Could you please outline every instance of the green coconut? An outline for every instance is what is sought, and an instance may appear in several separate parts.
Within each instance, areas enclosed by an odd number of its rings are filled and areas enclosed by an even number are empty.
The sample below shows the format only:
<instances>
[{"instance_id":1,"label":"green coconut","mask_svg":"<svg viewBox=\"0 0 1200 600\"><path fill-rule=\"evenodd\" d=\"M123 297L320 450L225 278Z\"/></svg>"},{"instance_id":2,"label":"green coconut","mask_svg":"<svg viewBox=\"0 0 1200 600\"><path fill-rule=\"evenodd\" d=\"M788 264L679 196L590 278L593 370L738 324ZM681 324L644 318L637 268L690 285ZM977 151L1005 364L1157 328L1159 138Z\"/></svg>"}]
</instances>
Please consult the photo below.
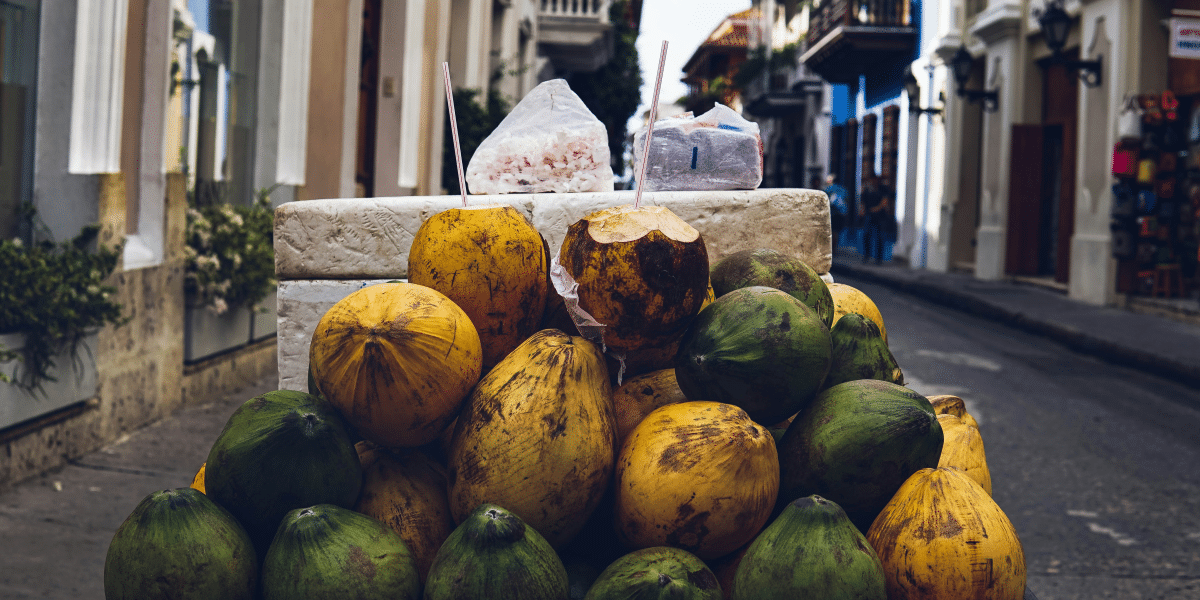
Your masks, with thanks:
<instances>
[{"instance_id":1,"label":"green coconut","mask_svg":"<svg viewBox=\"0 0 1200 600\"><path fill-rule=\"evenodd\" d=\"M938 466L943 442L943 433L931 404L925 397L905 387L884 381L867 379L846 382L824 389L792 423L778 445L781 474L779 502L784 503L815 494L837 503L863 532L909 476L921 469Z\"/></svg>"},{"instance_id":2,"label":"green coconut","mask_svg":"<svg viewBox=\"0 0 1200 600\"><path fill-rule=\"evenodd\" d=\"M883 337L877 324L859 313L848 313L842 317L832 326L831 333L832 365L824 384L827 388L837 384L858 379L875 379L903 385L904 380L902 371Z\"/></svg>"},{"instance_id":3,"label":"green coconut","mask_svg":"<svg viewBox=\"0 0 1200 600\"><path fill-rule=\"evenodd\" d=\"M415 558L399 534L380 521L348 509L327 503L290 511L282 520L265 557L262 568L263 600L420 600L421 584Z\"/></svg>"},{"instance_id":4,"label":"green coconut","mask_svg":"<svg viewBox=\"0 0 1200 600\"><path fill-rule=\"evenodd\" d=\"M680 389L689 400L721 402L741 407L757 424L772 425L800 412L821 388L831 365L831 346L828 328L813 310L788 293L766 286L752 286L734 290L719 297L699 313L685 334L675 359L675 374Z\"/></svg>"},{"instance_id":5,"label":"green coconut","mask_svg":"<svg viewBox=\"0 0 1200 600\"><path fill-rule=\"evenodd\" d=\"M231 514L204 494L192 488L178 488L151 493L140 502L116 531L109 545L104 566L104 591L106 600L207 600L215 598L226 600L251 600L256 597L259 579L259 564L255 550L247 533Z\"/></svg>"},{"instance_id":6,"label":"green coconut","mask_svg":"<svg viewBox=\"0 0 1200 600\"><path fill-rule=\"evenodd\" d=\"M837 503L815 495L797 499L787 505L781 514L756 537L742 557L735 573L730 598L734 600L789 600L795 598L819 598L825 600L887 600L884 570L879 556Z\"/></svg>"},{"instance_id":7,"label":"green coconut","mask_svg":"<svg viewBox=\"0 0 1200 600\"><path fill-rule=\"evenodd\" d=\"M467 516L450 535L436 554L425 584L425 600L458 600L490 598L503 598L507 600L563 600L569 597L569 580L564 564L549 543L534 529L508 510L493 504L482 504Z\"/></svg>"},{"instance_id":8,"label":"green coconut","mask_svg":"<svg viewBox=\"0 0 1200 600\"><path fill-rule=\"evenodd\" d=\"M637 550L620 557L603 571L585 596L585 600L722 600L722 593L715 574L703 561L690 552L675 547L661 546Z\"/></svg>"},{"instance_id":9,"label":"green coconut","mask_svg":"<svg viewBox=\"0 0 1200 600\"><path fill-rule=\"evenodd\" d=\"M827 327L831 327L835 309L833 298L828 286L816 271L803 261L773 249L764 248L752 250L743 250L726 256L713 265L710 271L711 283L715 296L719 297L733 290L753 286L765 286L781 290L795 297L813 310Z\"/></svg>"},{"instance_id":10,"label":"green coconut","mask_svg":"<svg viewBox=\"0 0 1200 600\"><path fill-rule=\"evenodd\" d=\"M351 509L357 499L362 483L362 469L345 422L331 405L317 396L297 391L280 390L266 393L246 402L232 414L211 449L206 462L205 481L206 494L233 514L246 529L261 555L265 553L283 516L291 510L327 503Z\"/></svg>"}]
</instances>

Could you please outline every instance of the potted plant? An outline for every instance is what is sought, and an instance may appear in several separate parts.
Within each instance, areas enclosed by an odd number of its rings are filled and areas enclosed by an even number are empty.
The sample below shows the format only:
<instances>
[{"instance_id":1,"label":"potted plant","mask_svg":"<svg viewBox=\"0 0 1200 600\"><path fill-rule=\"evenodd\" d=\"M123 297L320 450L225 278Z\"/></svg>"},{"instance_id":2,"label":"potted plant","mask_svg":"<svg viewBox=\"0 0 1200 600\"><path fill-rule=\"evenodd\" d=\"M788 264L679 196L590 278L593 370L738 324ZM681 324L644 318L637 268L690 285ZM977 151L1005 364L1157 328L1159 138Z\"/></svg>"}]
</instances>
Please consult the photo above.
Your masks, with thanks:
<instances>
[{"instance_id":1,"label":"potted plant","mask_svg":"<svg viewBox=\"0 0 1200 600\"><path fill-rule=\"evenodd\" d=\"M121 246L106 247L97 243L100 225L90 225L70 241L59 243L47 240L33 241L34 235L0 240L0 325L0 428L82 399L95 392L95 371L81 364L80 349L90 348L96 332L106 324L120 325L126 321L120 304L115 298L116 289L105 282L115 269L121 255ZM24 205L21 218L27 225L33 223L34 212L31 205Z\"/></svg>"},{"instance_id":2,"label":"potted plant","mask_svg":"<svg viewBox=\"0 0 1200 600\"><path fill-rule=\"evenodd\" d=\"M254 203L248 206L220 202L200 206L192 205L187 211L185 254L185 296L187 304L185 360L193 361L248 343L252 338L251 322L255 312L267 312L264 302L274 292L276 285L273 246L273 215L268 190L260 190Z\"/></svg>"}]
</instances>

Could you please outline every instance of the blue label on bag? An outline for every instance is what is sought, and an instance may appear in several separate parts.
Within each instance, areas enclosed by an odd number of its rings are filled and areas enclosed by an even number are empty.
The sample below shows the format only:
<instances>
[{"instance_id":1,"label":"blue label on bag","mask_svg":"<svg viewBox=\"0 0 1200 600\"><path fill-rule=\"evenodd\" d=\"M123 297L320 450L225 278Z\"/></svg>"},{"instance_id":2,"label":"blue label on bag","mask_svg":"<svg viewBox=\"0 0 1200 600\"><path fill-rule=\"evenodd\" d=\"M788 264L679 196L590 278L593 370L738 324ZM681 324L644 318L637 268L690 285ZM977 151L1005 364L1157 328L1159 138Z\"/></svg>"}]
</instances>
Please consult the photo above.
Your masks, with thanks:
<instances>
[{"instance_id":1,"label":"blue label on bag","mask_svg":"<svg viewBox=\"0 0 1200 600\"><path fill-rule=\"evenodd\" d=\"M695 170L697 166L698 152L698 147L694 145L692 151L691 166L691 170Z\"/></svg>"},{"instance_id":2,"label":"blue label on bag","mask_svg":"<svg viewBox=\"0 0 1200 600\"><path fill-rule=\"evenodd\" d=\"M721 123L717 125L718 129L730 130L735 131L741 131L741 128L736 126Z\"/></svg>"}]
</instances>

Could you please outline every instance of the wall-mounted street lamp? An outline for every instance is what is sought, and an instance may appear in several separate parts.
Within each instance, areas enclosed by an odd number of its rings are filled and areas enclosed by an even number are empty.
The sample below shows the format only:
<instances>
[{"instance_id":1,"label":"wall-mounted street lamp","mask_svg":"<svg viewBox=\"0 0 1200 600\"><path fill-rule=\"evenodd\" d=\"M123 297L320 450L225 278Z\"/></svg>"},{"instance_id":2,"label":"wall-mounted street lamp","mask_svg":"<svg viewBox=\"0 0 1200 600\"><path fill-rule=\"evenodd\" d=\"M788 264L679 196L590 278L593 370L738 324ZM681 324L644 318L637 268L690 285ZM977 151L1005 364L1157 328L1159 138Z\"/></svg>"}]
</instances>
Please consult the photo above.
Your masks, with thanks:
<instances>
[{"instance_id":1,"label":"wall-mounted street lamp","mask_svg":"<svg viewBox=\"0 0 1200 600\"><path fill-rule=\"evenodd\" d=\"M919 102L920 88L919 83L909 70L904 78L904 85L908 98L908 109L911 114L920 114L937 115L942 113L942 109L935 107L921 107Z\"/></svg>"},{"instance_id":2,"label":"wall-mounted street lamp","mask_svg":"<svg viewBox=\"0 0 1200 600\"><path fill-rule=\"evenodd\" d=\"M964 43L955 53L951 61L952 72L957 85L956 94L961 97L965 97L970 102L984 102L984 111L995 112L998 108L998 90L969 90L964 87L971 75L974 60Z\"/></svg>"},{"instance_id":3,"label":"wall-mounted street lamp","mask_svg":"<svg viewBox=\"0 0 1200 600\"><path fill-rule=\"evenodd\" d=\"M1077 71L1081 80L1087 87L1099 87L1102 77L1102 55L1097 55L1095 60L1085 61L1069 60L1062 54L1062 50L1067 40L1073 20L1062 7L1062 0L1048 0L1044 10L1034 12L1043 33L1047 47L1051 50L1052 54L1047 61L1050 64L1062 64L1069 70Z\"/></svg>"}]
</instances>

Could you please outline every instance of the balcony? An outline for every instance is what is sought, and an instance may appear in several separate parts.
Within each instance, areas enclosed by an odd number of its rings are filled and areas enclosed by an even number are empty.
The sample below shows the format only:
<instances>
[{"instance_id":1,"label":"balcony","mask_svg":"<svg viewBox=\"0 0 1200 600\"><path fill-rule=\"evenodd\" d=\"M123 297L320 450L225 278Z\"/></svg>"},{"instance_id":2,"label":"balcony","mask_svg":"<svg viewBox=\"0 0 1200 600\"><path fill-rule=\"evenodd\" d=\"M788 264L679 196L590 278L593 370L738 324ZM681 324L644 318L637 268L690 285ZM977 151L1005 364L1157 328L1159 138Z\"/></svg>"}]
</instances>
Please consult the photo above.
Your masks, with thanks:
<instances>
[{"instance_id":1,"label":"balcony","mask_svg":"<svg viewBox=\"0 0 1200 600\"><path fill-rule=\"evenodd\" d=\"M807 49L801 57L801 62L824 79L833 83L857 84L859 75L899 61L908 62L917 42L917 28L914 24L909 0L825 0L812 8L807 39Z\"/></svg>"},{"instance_id":2,"label":"balcony","mask_svg":"<svg viewBox=\"0 0 1200 600\"><path fill-rule=\"evenodd\" d=\"M557 72L593 72L610 60L613 50L612 26L609 20L609 10L613 0L538 0L538 41L541 51L551 62Z\"/></svg>"}]
</instances>

